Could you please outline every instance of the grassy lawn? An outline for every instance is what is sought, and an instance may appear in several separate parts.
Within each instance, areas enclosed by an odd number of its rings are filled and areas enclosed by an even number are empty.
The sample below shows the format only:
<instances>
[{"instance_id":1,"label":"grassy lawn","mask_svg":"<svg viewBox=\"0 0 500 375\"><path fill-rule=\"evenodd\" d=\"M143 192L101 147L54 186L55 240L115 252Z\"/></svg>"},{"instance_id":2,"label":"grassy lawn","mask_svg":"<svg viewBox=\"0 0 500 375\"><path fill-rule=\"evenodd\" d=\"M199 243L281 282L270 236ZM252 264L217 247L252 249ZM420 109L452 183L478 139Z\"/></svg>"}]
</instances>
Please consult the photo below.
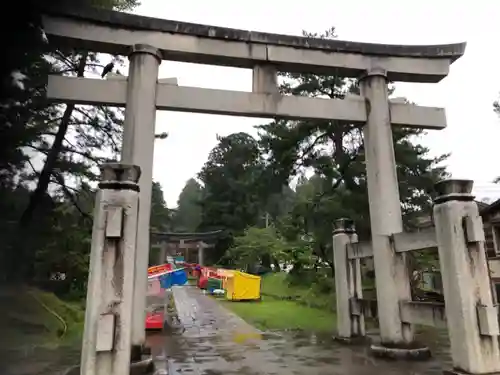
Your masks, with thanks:
<instances>
[{"instance_id":1,"label":"grassy lawn","mask_svg":"<svg viewBox=\"0 0 500 375\"><path fill-rule=\"evenodd\" d=\"M263 277L261 286L262 300L258 302L239 302L221 301L224 306L238 315L251 324L261 329L278 330L300 330L316 332L333 332L335 328L336 317L332 307L335 302L333 295L319 295L304 286L290 286L286 279L286 273L273 273Z\"/></svg>"},{"instance_id":2,"label":"grassy lawn","mask_svg":"<svg viewBox=\"0 0 500 375\"><path fill-rule=\"evenodd\" d=\"M84 312L83 303L73 303L61 300L51 293L28 287L9 288L1 287L0 292L0 331L4 340L0 340L0 373L19 374L54 374L70 365L78 363L80 356L81 335L83 328Z\"/></svg>"},{"instance_id":3,"label":"grassy lawn","mask_svg":"<svg viewBox=\"0 0 500 375\"><path fill-rule=\"evenodd\" d=\"M0 292L0 330L5 334L12 335L11 340L21 339L21 342L27 342L26 337L35 338L35 342L30 344L60 344L79 336L83 330L84 312L84 305L61 300L53 294L35 288L23 287L16 288L3 288Z\"/></svg>"},{"instance_id":4,"label":"grassy lawn","mask_svg":"<svg viewBox=\"0 0 500 375\"><path fill-rule=\"evenodd\" d=\"M286 279L287 275L285 272L280 272L278 273L273 273L265 275L262 280L261 288L262 293L275 296L291 296L289 297L303 296L307 295L308 289L302 286L295 286L291 287L288 283Z\"/></svg>"},{"instance_id":5,"label":"grassy lawn","mask_svg":"<svg viewBox=\"0 0 500 375\"><path fill-rule=\"evenodd\" d=\"M301 305L293 301L278 300L264 296L261 302L238 302L222 301L223 306L232 311L249 323L261 329L276 330L299 330L315 332L333 332L335 325L335 313L321 309L313 308Z\"/></svg>"},{"instance_id":6,"label":"grassy lawn","mask_svg":"<svg viewBox=\"0 0 500 375\"><path fill-rule=\"evenodd\" d=\"M302 305L331 311L335 310L335 293L321 293L313 288L303 285L290 285L287 279L287 274L283 272L266 274L262 280L261 291L262 295L275 298L276 299L286 299L293 300Z\"/></svg>"}]
</instances>

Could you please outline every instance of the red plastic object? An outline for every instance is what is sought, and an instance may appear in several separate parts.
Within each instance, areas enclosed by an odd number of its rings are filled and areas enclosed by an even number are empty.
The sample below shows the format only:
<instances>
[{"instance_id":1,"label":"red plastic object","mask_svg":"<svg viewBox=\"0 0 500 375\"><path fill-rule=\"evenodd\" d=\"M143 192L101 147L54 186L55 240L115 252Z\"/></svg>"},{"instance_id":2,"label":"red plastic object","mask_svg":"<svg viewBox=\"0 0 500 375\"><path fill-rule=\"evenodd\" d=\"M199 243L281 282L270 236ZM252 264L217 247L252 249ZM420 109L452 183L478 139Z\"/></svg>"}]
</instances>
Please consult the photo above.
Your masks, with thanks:
<instances>
[{"instance_id":1,"label":"red plastic object","mask_svg":"<svg viewBox=\"0 0 500 375\"><path fill-rule=\"evenodd\" d=\"M206 289L208 281L208 277L202 274L198 280L197 286L201 289Z\"/></svg>"},{"instance_id":2,"label":"red plastic object","mask_svg":"<svg viewBox=\"0 0 500 375\"><path fill-rule=\"evenodd\" d=\"M217 274L217 269L210 267L201 267L201 275L204 277L215 277Z\"/></svg>"},{"instance_id":3,"label":"red plastic object","mask_svg":"<svg viewBox=\"0 0 500 375\"><path fill-rule=\"evenodd\" d=\"M148 330L161 330L163 329L164 321L164 313L162 312L148 312L146 318L145 329Z\"/></svg>"},{"instance_id":4,"label":"red plastic object","mask_svg":"<svg viewBox=\"0 0 500 375\"><path fill-rule=\"evenodd\" d=\"M167 271L171 271L173 268L172 264L168 263L164 264L151 267L148 268L148 276L152 276L153 275L162 273Z\"/></svg>"}]
</instances>

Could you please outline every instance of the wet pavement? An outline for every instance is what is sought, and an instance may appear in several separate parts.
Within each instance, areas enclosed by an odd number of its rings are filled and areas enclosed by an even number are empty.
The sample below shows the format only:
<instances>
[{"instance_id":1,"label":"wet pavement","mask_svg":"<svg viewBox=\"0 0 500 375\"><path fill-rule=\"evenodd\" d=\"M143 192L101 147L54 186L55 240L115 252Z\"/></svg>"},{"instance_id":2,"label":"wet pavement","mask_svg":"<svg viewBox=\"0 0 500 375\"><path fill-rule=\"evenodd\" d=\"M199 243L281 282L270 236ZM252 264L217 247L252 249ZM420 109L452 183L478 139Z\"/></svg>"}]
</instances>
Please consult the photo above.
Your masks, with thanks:
<instances>
[{"instance_id":1,"label":"wet pavement","mask_svg":"<svg viewBox=\"0 0 500 375\"><path fill-rule=\"evenodd\" d=\"M448 350L442 337L434 338L425 341L431 347L434 357L424 362L387 361L371 357L368 352L368 348L363 346L344 346L334 341L330 335L324 336L309 334L261 332L218 304L213 298L204 295L194 287L185 286L172 288L177 309L178 319L183 327L148 336L158 370L157 374L179 375L183 374L202 375L230 375L234 374L251 375L283 375L288 374L327 375L372 375L379 373L390 375L436 375L451 367Z\"/></svg>"}]
</instances>

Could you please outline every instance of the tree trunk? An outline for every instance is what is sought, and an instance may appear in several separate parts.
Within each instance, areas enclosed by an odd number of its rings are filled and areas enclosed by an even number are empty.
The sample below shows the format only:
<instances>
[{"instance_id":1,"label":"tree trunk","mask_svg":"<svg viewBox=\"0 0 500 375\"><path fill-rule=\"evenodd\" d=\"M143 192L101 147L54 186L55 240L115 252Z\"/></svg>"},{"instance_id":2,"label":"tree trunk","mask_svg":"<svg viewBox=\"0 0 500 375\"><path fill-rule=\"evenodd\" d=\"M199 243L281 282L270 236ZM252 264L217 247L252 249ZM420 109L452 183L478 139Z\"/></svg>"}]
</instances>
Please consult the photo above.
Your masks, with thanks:
<instances>
[{"instance_id":1,"label":"tree trunk","mask_svg":"<svg viewBox=\"0 0 500 375\"><path fill-rule=\"evenodd\" d=\"M331 277L334 278L335 276L335 267L334 263L328 260L327 261L331 269Z\"/></svg>"},{"instance_id":2,"label":"tree trunk","mask_svg":"<svg viewBox=\"0 0 500 375\"><path fill-rule=\"evenodd\" d=\"M281 270L281 269L278 259L274 258L273 257L272 261L275 266L274 271L276 272L280 272Z\"/></svg>"},{"instance_id":3,"label":"tree trunk","mask_svg":"<svg viewBox=\"0 0 500 375\"><path fill-rule=\"evenodd\" d=\"M48 153L46 160L39 177L37 185L35 189L30 196L29 202L20 219L20 227L23 229L29 226L32 220L34 213L42 198L46 193L50 182L50 178L56 165L71 118L75 105L69 103L66 107L53 143ZM84 75L88 53L86 52L82 54L77 70L77 77L83 77Z\"/></svg>"},{"instance_id":4,"label":"tree trunk","mask_svg":"<svg viewBox=\"0 0 500 375\"><path fill-rule=\"evenodd\" d=\"M30 195L28 204L26 208L23 212L19 221L18 232L14 239L14 251L10 260L11 264L9 268L11 271L10 278L15 278L24 282L32 281L35 272L34 265L34 245L28 241L30 228L37 209L40 205L46 195L50 181L51 176L57 163L70 122L74 108L74 104L68 104L66 107L52 145L41 172L35 189ZM83 77L84 75L88 54L86 51L81 57L77 69L77 77Z\"/></svg>"}]
</instances>

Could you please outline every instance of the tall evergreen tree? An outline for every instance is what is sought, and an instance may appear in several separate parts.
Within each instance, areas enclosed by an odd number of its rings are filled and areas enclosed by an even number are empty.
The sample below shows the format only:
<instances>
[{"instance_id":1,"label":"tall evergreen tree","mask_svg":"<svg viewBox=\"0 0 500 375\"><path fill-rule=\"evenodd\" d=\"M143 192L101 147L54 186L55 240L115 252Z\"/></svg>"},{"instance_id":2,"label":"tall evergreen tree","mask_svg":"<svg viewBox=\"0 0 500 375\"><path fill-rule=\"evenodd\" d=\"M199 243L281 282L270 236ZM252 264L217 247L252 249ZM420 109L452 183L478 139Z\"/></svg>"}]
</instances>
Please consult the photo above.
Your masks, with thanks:
<instances>
[{"instance_id":1,"label":"tall evergreen tree","mask_svg":"<svg viewBox=\"0 0 500 375\"><path fill-rule=\"evenodd\" d=\"M198 228L201 222L201 200L203 192L202 186L193 178L190 178L187 182L180 194L177 203L177 209L174 218L175 231L188 232L195 232Z\"/></svg>"},{"instance_id":2,"label":"tall evergreen tree","mask_svg":"<svg viewBox=\"0 0 500 375\"><path fill-rule=\"evenodd\" d=\"M172 225L172 214L171 210L167 208L167 203L165 202L163 190L159 182L153 182L152 187L151 206L151 210L150 227L152 231L161 232L170 230Z\"/></svg>"},{"instance_id":3,"label":"tall evergreen tree","mask_svg":"<svg viewBox=\"0 0 500 375\"><path fill-rule=\"evenodd\" d=\"M80 190L96 179L97 165L116 154L120 147L123 115L120 109L52 104L46 101L46 83L48 74L59 74L79 76L100 73L106 56L90 52L56 49L44 33L41 24L41 16L44 6L71 6L90 5L125 10L137 5L137 0L83 0L70 3L64 0L52 2L44 1L38 2L22 1L15 4L15 12L4 12L10 20L1 24L11 26L7 40L12 46L2 68L2 95L0 101L0 183L5 197L19 196L18 203L24 203L23 210L16 204L16 213L0 219L9 221L9 231L1 235L6 241L2 245L8 270L28 279L35 276L35 248L43 247L42 238L34 235L43 231L50 232L50 227L56 225L50 221L51 214L63 201L74 206L77 214L87 219L91 217L91 207L84 208L79 198ZM12 222L19 222L18 230L13 230ZM20 264L25 270L16 269Z\"/></svg>"}]
</instances>

